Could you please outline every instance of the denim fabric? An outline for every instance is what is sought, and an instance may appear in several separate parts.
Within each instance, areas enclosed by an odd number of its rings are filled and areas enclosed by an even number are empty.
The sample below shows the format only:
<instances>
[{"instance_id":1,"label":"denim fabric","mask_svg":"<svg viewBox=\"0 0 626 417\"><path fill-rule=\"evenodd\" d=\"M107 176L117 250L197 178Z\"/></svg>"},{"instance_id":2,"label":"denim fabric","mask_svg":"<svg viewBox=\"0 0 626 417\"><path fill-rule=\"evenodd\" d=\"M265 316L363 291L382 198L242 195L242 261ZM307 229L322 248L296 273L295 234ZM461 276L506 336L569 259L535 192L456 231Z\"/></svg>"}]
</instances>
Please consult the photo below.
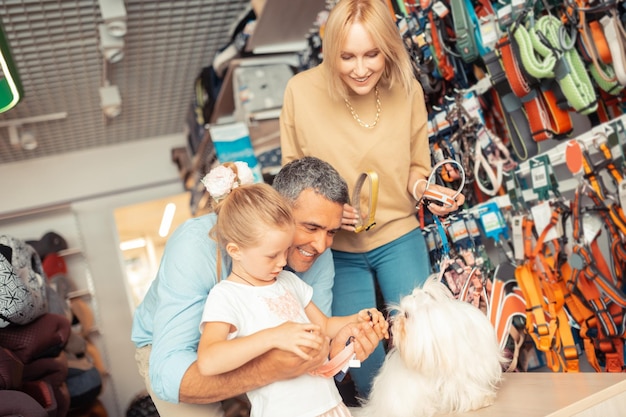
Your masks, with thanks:
<instances>
[{"instance_id":1,"label":"denim fabric","mask_svg":"<svg viewBox=\"0 0 626 417\"><path fill-rule=\"evenodd\" d=\"M418 228L397 239L374 250L364 253L351 253L333 250L335 269L335 280L333 288L333 315L340 316L353 314L365 308L370 308L376 305L375 279L379 285L385 305L397 304L402 297L412 292L415 287L422 284L431 273L430 263L427 249L423 235ZM365 397L369 394L372 380L383 363L385 354L383 345L381 342L374 352L362 363L360 368L351 368L350 373L360 396Z\"/></svg>"}]
</instances>

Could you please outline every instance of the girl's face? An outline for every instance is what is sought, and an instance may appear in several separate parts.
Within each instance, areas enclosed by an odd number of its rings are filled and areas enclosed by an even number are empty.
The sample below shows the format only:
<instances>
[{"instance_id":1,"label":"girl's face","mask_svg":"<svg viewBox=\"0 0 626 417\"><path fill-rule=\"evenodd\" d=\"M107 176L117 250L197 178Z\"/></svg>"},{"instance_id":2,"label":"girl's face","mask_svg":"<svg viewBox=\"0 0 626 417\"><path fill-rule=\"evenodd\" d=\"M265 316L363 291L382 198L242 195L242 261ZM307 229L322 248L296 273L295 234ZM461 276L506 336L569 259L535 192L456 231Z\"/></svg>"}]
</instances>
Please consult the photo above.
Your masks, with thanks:
<instances>
[{"instance_id":1,"label":"girl's face","mask_svg":"<svg viewBox=\"0 0 626 417\"><path fill-rule=\"evenodd\" d=\"M359 95L366 95L374 88L380 79L385 69L385 59L383 54L374 43L370 35L360 23L356 22L349 28L347 36L340 53L338 67L341 79L355 93Z\"/></svg>"},{"instance_id":2,"label":"girl's face","mask_svg":"<svg viewBox=\"0 0 626 417\"><path fill-rule=\"evenodd\" d=\"M260 245L246 248L240 248L238 252L238 256L233 257L233 269L254 285L265 285L273 282L286 264L288 250L292 243L296 226L290 226L283 229L269 229L264 233L262 241ZM238 262L238 267L234 264Z\"/></svg>"}]
</instances>

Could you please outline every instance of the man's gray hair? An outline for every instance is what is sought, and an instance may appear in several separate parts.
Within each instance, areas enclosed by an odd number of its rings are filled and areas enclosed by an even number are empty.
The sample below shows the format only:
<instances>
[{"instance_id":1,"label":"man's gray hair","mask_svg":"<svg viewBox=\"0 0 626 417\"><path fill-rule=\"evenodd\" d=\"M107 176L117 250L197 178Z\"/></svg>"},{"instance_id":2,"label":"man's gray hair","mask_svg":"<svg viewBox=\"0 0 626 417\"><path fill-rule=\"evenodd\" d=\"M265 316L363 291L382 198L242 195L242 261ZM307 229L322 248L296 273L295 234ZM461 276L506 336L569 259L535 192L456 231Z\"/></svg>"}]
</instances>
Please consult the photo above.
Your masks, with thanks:
<instances>
[{"instance_id":1,"label":"man's gray hair","mask_svg":"<svg viewBox=\"0 0 626 417\"><path fill-rule=\"evenodd\" d=\"M350 202L348 187L346 182L334 168L328 163L316 157L304 157L300 159L292 161L283 166L273 180L273 187L293 204L300 195L306 189L311 189L328 200L342 205Z\"/></svg>"}]
</instances>

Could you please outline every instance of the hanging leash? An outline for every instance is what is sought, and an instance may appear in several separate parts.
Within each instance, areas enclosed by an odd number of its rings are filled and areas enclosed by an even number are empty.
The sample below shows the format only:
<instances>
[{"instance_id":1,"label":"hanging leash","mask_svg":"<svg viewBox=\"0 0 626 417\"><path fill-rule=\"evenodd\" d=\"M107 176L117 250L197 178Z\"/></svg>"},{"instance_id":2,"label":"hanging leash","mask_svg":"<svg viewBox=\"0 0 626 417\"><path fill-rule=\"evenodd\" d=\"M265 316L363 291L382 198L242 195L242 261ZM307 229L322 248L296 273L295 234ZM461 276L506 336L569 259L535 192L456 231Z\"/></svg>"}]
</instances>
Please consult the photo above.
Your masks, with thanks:
<instances>
[{"instance_id":1,"label":"hanging leash","mask_svg":"<svg viewBox=\"0 0 626 417\"><path fill-rule=\"evenodd\" d=\"M612 9L607 15L603 16L600 20L607 41L616 78L622 86L626 86L626 32L617 14L616 10Z\"/></svg>"},{"instance_id":2,"label":"hanging leash","mask_svg":"<svg viewBox=\"0 0 626 417\"><path fill-rule=\"evenodd\" d=\"M520 62L515 58L511 36L509 35L502 37L497 46L501 55L504 68L506 68L505 74L510 84L512 91L521 101L526 112L531 131L532 138L537 142L552 139L554 135L554 130L550 118L550 114L539 90L531 85L525 76L520 66Z\"/></svg>"},{"instance_id":3,"label":"hanging leash","mask_svg":"<svg viewBox=\"0 0 626 417\"><path fill-rule=\"evenodd\" d=\"M521 101L513 92L505 74L497 49L487 53L483 58L484 62L489 74L491 82L494 88L493 96L496 107L503 109L499 112L504 116L505 127L509 135L511 147L519 160L523 161L537 154L538 148L536 141L532 140L532 135L529 122Z\"/></svg>"},{"instance_id":4,"label":"hanging leash","mask_svg":"<svg viewBox=\"0 0 626 417\"><path fill-rule=\"evenodd\" d=\"M356 356L354 350L353 337L350 337L346 343L346 346L338 354L323 365L310 372L311 375L324 377L325 378L329 378L334 377L337 382L341 382L345 377L349 368L352 367L360 367L360 361L356 360Z\"/></svg>"},{"instance_id":5,"label":"hanging leash","mask_svg":"<svg viewBox=\"0 0 626 417\"><path fill-rule=\"evenodd\" d=\"M536 21L534 27L536 37L533 43L534 48L540 55L545 56L557 54L557 60L554 67L554 76L572 108L578 112L584 115L594 112L597 108L597 98L586 68L580 56L574 47L575 42L570 37L560 20L551 14L543 16ZM547 41L549 46L545 45L543 40Z\"/></svg>"}]
</instances>

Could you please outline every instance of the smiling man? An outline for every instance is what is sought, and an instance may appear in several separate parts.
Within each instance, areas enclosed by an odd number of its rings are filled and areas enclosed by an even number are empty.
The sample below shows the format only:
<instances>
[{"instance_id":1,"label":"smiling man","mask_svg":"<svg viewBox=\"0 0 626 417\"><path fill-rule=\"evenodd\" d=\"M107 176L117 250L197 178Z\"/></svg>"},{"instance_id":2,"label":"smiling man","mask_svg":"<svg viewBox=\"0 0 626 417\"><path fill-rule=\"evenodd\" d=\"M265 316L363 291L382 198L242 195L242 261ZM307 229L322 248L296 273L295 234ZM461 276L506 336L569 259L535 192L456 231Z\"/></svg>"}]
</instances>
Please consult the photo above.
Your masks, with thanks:
<instances>
[{"instance_id":1,"label":"smiling man","mask_svg":"<svg viewBox=\"0 0 626 417\"><path fill-rule=\"evenodd\" d=\"M132 339L137 348L136 357L139 369L161 417L176 416L199 416L206 417L223 416L220 401L279 380L289 379L313 370L325 362L330 350L331 356L341 350L350 336L355 336L354 348L358 359L364 360L374 349L381 338L368 326L353 325L342 329L330 346L326 340L320 340L320 348L309 353L314 359L305 361L291 353L274 350L234 371L210 377L201 376L197 367L197 348L200 336L199 326L206 297L218 280L218 266L216 242L208 236L217 218L214 212L200 217L190 219L180 226L168 240L156 278L134 315ZM340 229L344 204L349 201L348 187L345 181L331 165L317 158L305 157L285 165L277 175L272 186L292 204L296 227L293 245L288 252L287 267L313 287L313 302L326 314L330 316L334 270L332 255L329 248L336 232ZM230 271L230 259L224 255L220 261L222 266L219 279L225 279Z\"/></svg>"},{"instance_id":2,"label":"smiling man","mask_svg":"<svg viewBox=\"0 0 626 417\"><path fill-rule=\"evenodd\" d=\"M349 202L348 188L346 183L330 165L314 157L306 157L284 166L274 180L273 185L276 190L291 203L296 221L296 233L288 258L288 266L296 272L307 272L323 253L330 254L327 250L330 246L336 233L341 227L343 204ZM333 268L332 262L318 262L317 267ZM330 313L329 307L322 309L326 314Z\"/></svg>"}]
</instances>

